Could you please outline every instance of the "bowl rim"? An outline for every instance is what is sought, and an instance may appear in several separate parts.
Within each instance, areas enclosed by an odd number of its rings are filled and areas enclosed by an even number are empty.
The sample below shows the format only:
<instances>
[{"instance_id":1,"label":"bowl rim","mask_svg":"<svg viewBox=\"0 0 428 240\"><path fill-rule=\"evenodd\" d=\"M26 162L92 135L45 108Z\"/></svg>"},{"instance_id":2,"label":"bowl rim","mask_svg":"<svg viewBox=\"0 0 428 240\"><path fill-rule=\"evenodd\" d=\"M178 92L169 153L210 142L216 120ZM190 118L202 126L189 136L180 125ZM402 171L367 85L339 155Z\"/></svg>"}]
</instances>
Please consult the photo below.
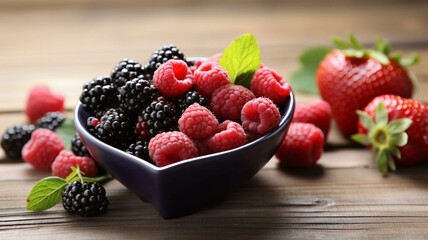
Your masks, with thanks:
<instances>
[{"instance_id":1,"label":"bowl rim","mask_svg":"<svg viewBox=\"0 0 428 240\"><path fill-rule=\"evenodd\" d=\"M143 159L139 158L107 144L98 139L87 131L85 127L81 123L79 119L79 110L85 111L84 110L80 101L78 101L75 107L74 114L74 124L77 131L79 135L81 134L85 135L84 137L105 147L117 154L124 154L130 159L144 165L154 171L161 172L175 167L179 165L184 165L192 162L201 160L205 158L212 158L220 155L245 149L264 141L278 132L282 130L280 129L289 123L287 122L291 122L293 116L295 104L295 97L293 91L291 91L287 101L288 101L288 106L278 125L274 130L255 140L249 143L243 145L239 147L217 153L213 153L184 160L170 164L165 166L159 167Z\"/></svg>"}]
</instances>

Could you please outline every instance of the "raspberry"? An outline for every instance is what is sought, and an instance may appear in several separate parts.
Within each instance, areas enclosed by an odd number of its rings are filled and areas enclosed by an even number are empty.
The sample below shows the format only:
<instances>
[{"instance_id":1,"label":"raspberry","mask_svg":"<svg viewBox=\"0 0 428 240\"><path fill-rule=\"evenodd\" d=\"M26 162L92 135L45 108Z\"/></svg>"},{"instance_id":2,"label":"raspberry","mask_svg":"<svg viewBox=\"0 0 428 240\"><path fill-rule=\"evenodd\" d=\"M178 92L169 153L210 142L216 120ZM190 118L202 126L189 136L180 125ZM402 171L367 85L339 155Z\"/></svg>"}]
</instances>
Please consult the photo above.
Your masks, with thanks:
<instances>
[{"instance_id":1,"label":"raspberry","mask_svg":"<svg viewBox=\"0 0 428 240\"><path fill-rule=\"evenodd\" d=\"M187 159L199 156L198 155L198 152L196 147L190 138L183 133L176 131L166 132L160 133L151 139L149 143L149 152L150 158L154 161L156 165L160 167L164 166Z\"/></svg>"},{"instance_id":2,"label":"raspberry","mask_svg":"<svg viewBox=\"0 0 428 240\"><path fill-rule=\"evenodd\" d=\"M263 135L267 133L273 129L278 126L281 116L278 109L274 103L270 99L262 97L259 97L246 103L242 109L242 113L241 118L243 128L261 135Z\"/></svg>"},{"instance_id":3,"label":"raspberry","mask_svg":"<svg viewBox=\"0 0 428 240\"><path fill-rule=\"evenodd\" d=\"M196 89L205 97L210 98L213 92L218 88L224 85L230 84L230 80L227 73L217 62L209 61L210 62L205 62L200 65L196 70L194 74L194 84Z\"/></svg>"},{"instance_id":4,"label":"raspberry","mask_svg":"<svg viewBox=\"0 0 428 240\"><path fill-rule=\"evenodd\" d=\"M280 146L275 155L278 158L280 165L284 166L303 167L311 167L315 165L318 160L321 156L323 151L324 141L324 136L321 130L314 125L310 123L291 123L288 132L286 136L283 140Z\"/></svg>"},{"instance_id":5,"label":"raspberry","mask_svg":"<svg viewBox=\"0 0 428 240\"><path fill-rule=\"evenodd\" d=\"M37 169L44 170L50 170L52 164L58 154L65 148L64 144L58 135L54 132L52 130L40 128L35 130L32 134L31 138L24 146L22 150L22 156L24 160L32 165Z\"/></svg>"},{"instance_id":6,"label":"raspberry","mask_svg":"<svg viewBox=\"0 0 428 240\"><path fill-rule=\"evenodd\" d=\"M198 140L205 139L213 135L217 132L219 124L218 121L208 108L203 107L197 103L194 103L184 111L178 122L180 131L182 132L192 139L196 139Z\"/></svg>"},{"instance_id":7,"label":"raspberry","mask_svg":"<svg viewBox=\"0 0 428 240\"><path fill-rule=\"evenodd\" d=\"M290 94L291 90L291 85L282 78L282 76L277 73L273 70L267 67L260 67L255 73L251 82L251 89L257 97L267 97L271 99L274 103L279 104L285 101Z\"/></svg>"},{"instance_id":8,"label":"raspberry","mask_svg":"<svg viewBox=\"0 0 428 240\"><path fill-rule=\"evenodd\" d=\"M112 71L111 76L113 83L116 88L119 88L123 86L129 81L140 76L144 76L144 70L141 64L138 62L134 60L125 58L120 61L115 67Z\"/></svg>"},{"instance_id":9,"label":"raspberry","mask_svg":"<svg viewBox=\"0 0 428 240\"><path fill-rule=\"evenodd\" d=\"M192 139L192 140L196 147L198 151L198 155L201 156L211 154L212 152L208 146L208 139L196 140Z\"/></svg>"},{"instance_id":10,"label":"raspberry","mask_svg":"<svg viewBox=\"0 0 428 240\"><path fill-rule=\"evenodd\" d=\"M214 91L212 95L210 106L211 110L218 119L223 120L239 121L241 116L241 111L244 104L256 97L251 91L244 87L240 85L232 85L231 84L222 86Z\"/></svg>"},{"instance_id":11,"label":"raspberry","mask_svg":"<svg viewBox=\"0 0 428 240\"><path fill-rule=\"evenodd\" d=\"M171 59L180 60L186 61L184 54L174 45L170 44L163 46L154 52L149 60L149 62L144 68L146 71L146 75L145 75L147 79L152 79L154 73L160 66L166 62Z\"/></svg>"},{"instance_id":12,"label":"raspberry","mask_svg":"<svg viewBox=\"0 0 428 240\"><path fill-rule=\"evenodd\" d=\"M181 60L170 60L160 66L155 72L153 78L154 85L158 88L159 92L164 96L169 97L176 97L180 96L186 92L192 87L193 83L193 75L191 71L185 62Z\"/></svg>"},{"instance_id":13,"label":"raspberry","mask_svg":"<svg viewBox=\"0 0 428 240\"><path fill-rule=\"evenodd\" d=\"M25 112L30 122L33 123L38 119L45 115L45 114L49 112L53 112L57 111L62 112L64 107L64 101L65 99L63 95L51 92L47 86L39 85L32 88L29 93L28 96L25 109Z\"/></svg>"},{"instance_id":14,"label":"raspberry","mask_svg":"<svg viewBox=\"0 0 428 240\"><path fill-rule=\"evenodd\" d=\"M296 104L295 110L292 122L298 122L311 123L321 129L323 133L325 138L327 137L330 129L332 114L330 106L327 102L322 100L317 101L312 103L306 104Z\"/></svg>"},{"instance_id":15,"label":"raspberry","mask_svg":"<svg viewBox=\"0 0 428 240\"><path fill-rule=\"evenodd\" d=\"M214 62L218 63L221 58L222 54L222 52L218 52L220 53L217 53L205 59L199 59L195 60L194 65L197 68L202 64L205 62Z\"/></svg>"},{"instance_id":16,"label":"raspberry","mask_svg":"<svg viewBox=\"0 0 428 240\"><path fill-rule=\"evenodd\" d=\"M73 152L66 150L62 150L56 157L51 166L52 171L52 175L57 176L62 178L66 178L71 172L71 166L77 167L78 165L84 176L89 177L93 177L97 176L97 166L95 162L91 157L83 156L76 156Z\"/></svg>"},{"instance_id":17,"label":"raspberry","mask_svg":"<svg viewBox=\"0 0 428 240\"><path fill-rule=\"evenodd\" d=\"M7 128L6 132L2 136L1 145L7 157L13 159L21 159L22 157L21 152L23 147L30 139L32 134L35 129L35 126L30 124L29 125L21 124L16 124Z\"/></svg>"},{"instance_id":18,"label":"raspberry","mask_svg":"<svg viewBox=\"0 0 428 240\"><path fill-rule=\"evenodd\" d=\"M75 181L65 187L62 193L62 200L63 206L66 211L71 214L75 214L84 217L90 217L99 215L105 212L109 204L104 187L103 187L97 183L92 183L86 182L82 183L79 181Z\"/></svg>"},{"instance_id":19,"label":"raspberry","mask_svg":"<svg viewBox=\"0 0 428 240\"><path fill-rule=\"evenodd\" d=\"M209 149L213 152L219 152L229 150L244 145L246 142L246 134L244 130L241 125L237 123L232 121L227 120L219 125L219 132L217 133L208 140L208 145Z\"/></svg>"},{"instance_id":20,"label":"raspberry","mask_svg":"<svg viewBox=\"0 0 428 240\"><path fill-rule=\"evenodd\" d=\"M51 130L54 131L59 127L60 127L66 118L65 117L61 112L49 112L37 120L36 125L37 127L42 128L46 128Z\"/></svg>"}]
</instances>

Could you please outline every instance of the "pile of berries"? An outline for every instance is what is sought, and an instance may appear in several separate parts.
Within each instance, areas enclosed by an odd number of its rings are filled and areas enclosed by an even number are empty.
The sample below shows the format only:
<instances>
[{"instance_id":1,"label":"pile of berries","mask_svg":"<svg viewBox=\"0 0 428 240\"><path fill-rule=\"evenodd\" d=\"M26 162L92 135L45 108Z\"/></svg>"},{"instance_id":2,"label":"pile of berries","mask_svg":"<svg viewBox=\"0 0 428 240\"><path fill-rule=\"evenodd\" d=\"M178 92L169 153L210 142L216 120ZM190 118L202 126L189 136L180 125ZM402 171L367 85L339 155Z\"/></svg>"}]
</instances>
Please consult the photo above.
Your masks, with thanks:
<instances>
[{"instance_id":1,"label":"pile of berries","mask_svg":"<svg viewBox=\"0 0 428 240\"><path fill-rule=\"evenodd\" d=\"M103 142L150 162L160 167L189 158L232 149L243 145L254 139L267 133L278 126L281 116L278 107L286 101L291 91L290 85L275 71L263 65L253 75L250 89L243 86L232 83L227 72L220 64L216 56L205 61L197 60L193 62L186 59L184 54L174 45L165 45L154 52L146 65L134 60L123 59L114 67L110 75L98 77L84 84L80 97L81 106L91 115L87 120L87 130Z\"/></svg>"}]
</instances>

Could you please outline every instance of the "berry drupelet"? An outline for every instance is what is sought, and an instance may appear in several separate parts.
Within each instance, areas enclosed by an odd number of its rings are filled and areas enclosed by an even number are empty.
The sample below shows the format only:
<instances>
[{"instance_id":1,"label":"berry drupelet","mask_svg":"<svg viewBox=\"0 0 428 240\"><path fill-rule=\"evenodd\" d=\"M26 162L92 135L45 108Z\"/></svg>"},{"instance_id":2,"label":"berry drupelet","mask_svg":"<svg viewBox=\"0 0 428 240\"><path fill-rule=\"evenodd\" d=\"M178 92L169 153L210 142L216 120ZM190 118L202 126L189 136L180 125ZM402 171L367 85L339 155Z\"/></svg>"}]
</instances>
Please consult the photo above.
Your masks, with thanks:
<instances>
[{"instance_id":1,"label":"berry drupelet","mask_svg":"<svg viewBox=\"0 0 428 240\"><path fill-rule=\"evenodd\" d=\"M54 131L59 127L60 127L66 118L65 117L61 112L48 112L42 117L36 121L36 126L40 128L46 128L51 130Z\"/></svg>"},{"instance_id":2,"label":"berry drupelet","mask_svg":"<svg viewBox=\"0 0 428 240\"><path fill-rule=\"evenodd\" d=\"M103 187L97 183L92 183L86 182L82 183L79 181L75 181L65 187L62 193L62 201L64 209L69 213L78 215L84 217L90 217L97 216L105 212L109 204L104 187Z\"/></svg>"},{"instance_id":3,"label":"berry drupelet","mask_svg":"<svg viewBox=\"0 0 428 240\"><path fill-rule=\"evenodd\" d=\"M120 61L115 67L112 71L111 76L113 83L116 88L119 88L123 86L129 81L140 76L144 75L145 71L140 63L134 60L125 58Z\"/></svg>"},{"instance_id":4,"label":"berry drupelet","mask_svg":"<svg viewBox=\"0 0 428 240\"><path fill-rule=\"evenodd\" d=\"M147 106L155 99L159 96L159 93L155 86L150 81L146 80L142 75L138 77L126 82L120 89L120 107L127 112L133 114L137 113L144 109Z\"/></svg>"},{"instance_id":5,"label":"berry drupelet","mask_svg":"<svg viewBox=\"0 0 428 240\"><path fill-rule=\"evenodd\" d=\"M19 124L15 124L6 129L5 133L2 136L1 145L7 157L13 159L21 159L22 157L21 152L23 147L31 138L31 133L35 130L35 126L30 124L31 125Z\"/></svg>"},{"instance_id":6,"label":"berry drupelet","mask_svg":"<svg viewBox=\"0 0 428 240\"><path fill-rule=\"evenodd\" d=\"M118 94L117 90L114 86L111 77L102 76L94 79L84 84L83 89L80 96L80 101L82 104L83 108L94 116L100 117L104 111L111 107L114 107L118 102Z\"/></svg>"}]
</instances>

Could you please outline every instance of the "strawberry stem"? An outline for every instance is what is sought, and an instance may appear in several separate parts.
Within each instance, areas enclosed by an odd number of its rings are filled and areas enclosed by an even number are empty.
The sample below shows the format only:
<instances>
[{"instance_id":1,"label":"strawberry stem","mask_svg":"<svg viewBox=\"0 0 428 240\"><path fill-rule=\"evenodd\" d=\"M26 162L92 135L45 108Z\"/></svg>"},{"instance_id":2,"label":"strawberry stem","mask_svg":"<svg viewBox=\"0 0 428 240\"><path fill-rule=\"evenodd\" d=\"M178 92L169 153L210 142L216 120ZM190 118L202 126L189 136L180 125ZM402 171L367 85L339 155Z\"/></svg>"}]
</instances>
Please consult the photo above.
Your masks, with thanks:
<instances>
[{"instance_id":1,"label":"strawberry stem","mask_svg":"<svg viewBox=\"0 0 428 240\"><path fill-rule=\"evenodd\" d=\"M384 65L389 64L391 59L393 60L401 66L406 67L420 63L420 56L416 54L413 54L409 57L403 58L400 53L391 53L391 45L385 40L379 38L375 41L373 49L365 49L363 46L351 32L348 37L347 41L334 36L332 39L333 44L339 49L343 51L346 56L358 58L371 58L375 59Z\"/></svg>"},{"instance_id":2,"label":"strawberry stem","mask_svg":"<svg viewBox=\"0 0 428 240\"><path fill-rule=\"evenodd\" d=\"M360 133L352 135L353 140L365 146L371 146L375 157L377 168L382 174L386 174L390 170L396 170L394 158L401 159L401 154L399 148L407 144L408 140L408 136L405 131L411 126L412 120L408 118L403 118L389 121L388 116L388 111L383 103L380 103L376 106L374 119L365 112L363 111L357 111L362 126L367 130L367 134Z\"/></svg>"}]
</instances>

